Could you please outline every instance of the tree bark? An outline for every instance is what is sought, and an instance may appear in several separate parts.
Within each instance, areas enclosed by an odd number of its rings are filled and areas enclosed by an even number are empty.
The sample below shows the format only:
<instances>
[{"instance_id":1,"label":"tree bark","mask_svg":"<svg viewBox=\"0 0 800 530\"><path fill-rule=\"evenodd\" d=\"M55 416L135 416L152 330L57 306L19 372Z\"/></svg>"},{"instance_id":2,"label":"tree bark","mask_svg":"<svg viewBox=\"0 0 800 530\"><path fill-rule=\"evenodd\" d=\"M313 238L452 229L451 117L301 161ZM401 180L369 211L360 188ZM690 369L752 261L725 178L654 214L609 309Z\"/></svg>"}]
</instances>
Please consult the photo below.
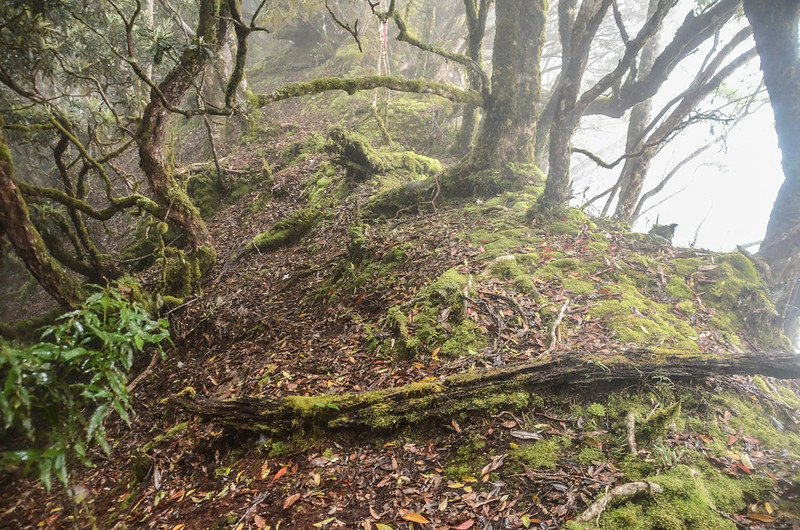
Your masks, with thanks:
<instances>
[{"instance_id":1,"label":"tree bark","mask_svg":"<svg viewBox=\"0 0 800 530\"><path fill-rule=\"evenodd\" d=\"M555 113L550 133L548 177L543 198L546 203L553 205L566 205L571 197L571 182L569 176L569 168L571 156L571 139L583 113L583 109L578 106L582 79L588 63L591 44L607 11L611 4L611 0L584 0L569 31L560 30L562 41L562 47L568 60L562 67L559 87L556 95Z\"/></svg>"},{"instance_id":2,"label":"tree bark","mask_svg":"<svg viewBox=\"0 0 800 530\"><path fill-rule=\"evenodd\" d=\"M29 211L22 195L14 180L15 176L15 169L9 148L0 134L0 234L6 237L29 271L49 294L61 305L66 308L72 308L79 304L84 298L82 290L78 282L73 278L51 257L43 240L31 221Z\"/></svg>"},{"instance_id":3,"label":"tree bark","mask_svg":"<svg viewBox=\"0 0 800 530\"><path fill-rule=\"evenodd\" d=\"M800 250L800 89L800 32L797 27L800 22L800 3L794 0L744 0L745 15L752 26L766 86L774 113L785 179L779 191L771 212L766 234L758 254L769 264L774 279L782 284L780 305L784 307L784 328L788 336L797 339L800 320Z\"/></svg>"},{"instance_id":4,"label":"tree bark","mask_svg":"<svg viewBox=\"0 0 800 530\"><path fill-rule=\"evenodd\" d=\"M545 0L501 0L495 6L496 20L496 32L493 55L493 70L491 82L491 94L485 104L485 113L480 133L470 157L470 167L474 170L501 167L510 163L532 163L534 159L534 149L537 115L536 107L539 100L541 85L540 61L544 40L547 5Z\"/></svg>"},{"instance_id":5,"label":"tree bark","mask_svg":"<svg viewBox=\"0 0 800 530\"><path fill-rule=\"evenodd\" d=\"M625 153L635 153L641 151L645 142L645 130L650 122L653 103L652 98L648 99L634 106L631 111L628 128L625 149ZM650 164L640 159L643 157L636 157L631 159L627 159L621 171L617 185L623 189L621 196L625 196L626 184L636 179L643 181ZM658 32L644 45L638 67L639 76L647 76L650 72L659 51L660 41ZM650 0L647 13L648 18L652 16L658 6L658 0ZM612 192L609 201L613 200L614 192Z\"/></svg>"},{"instance_id":6,"label":"tree bark","mask_svg":"<svg viewBox=\"0 0 800 530\"><path fill-rule=\"evenodd\" d=\"M573 386L599 385L603 387L640 383L652 377L667 378L673 381L694 381L716 376L760 374L783 379L800 379L800 355L792 353L704 354L667 355L643 352L611 357L595 357L573 353L567 355L471 373L455 375L433 383L415 383L401 387L358 394L331 395L318 397L287 397L282 399L246 398L224 401L199 397L180 401L181 405L201 416L240 429L277 433L297 432L298 428L313 427L337 429L386 430L430 419L451 419L456 413L485 410L487 403L508 401L524 407L528 392L567 388Z\"/></svg>"},{"instance_id":7,"label":"tree bark","mask_svg":"<svg viewBox=\"0 0 800 530\"><path fill-rule=\"evenodd\" d=\"M184 51L178 63L158 86L158 91L152 89L150 102L145 109L137 136L139 148L140 166L147 178L158 204L167 211L167 219L184 233L193 250L212 246L211 237L197 209L188 197L165 160L165 146L172 116L168 106L179 106L198 76L209 63L210 52L216 51L227 33L228 22L220 19L220 2L216 0L200 0L197 39L209 50L195 46Z\"/></svg>"},{"instance_id":8,"label":"tree bark","mask_svg":"<svg viewBox=\"0 0 800 530\"><path fill-rule=\"evenodd\" d=\"M479 65L483 63L482 47L491 0L464 0L467 16L467 56ZM472 145L479 116L479 106L472 104L466 104L462 112L462 122L452 150L457 154L462 155L468 153ZM476 92L483 92L483 81L481 75L473 70L467 72L470 89Z\"/></svg>"}]
</instances>

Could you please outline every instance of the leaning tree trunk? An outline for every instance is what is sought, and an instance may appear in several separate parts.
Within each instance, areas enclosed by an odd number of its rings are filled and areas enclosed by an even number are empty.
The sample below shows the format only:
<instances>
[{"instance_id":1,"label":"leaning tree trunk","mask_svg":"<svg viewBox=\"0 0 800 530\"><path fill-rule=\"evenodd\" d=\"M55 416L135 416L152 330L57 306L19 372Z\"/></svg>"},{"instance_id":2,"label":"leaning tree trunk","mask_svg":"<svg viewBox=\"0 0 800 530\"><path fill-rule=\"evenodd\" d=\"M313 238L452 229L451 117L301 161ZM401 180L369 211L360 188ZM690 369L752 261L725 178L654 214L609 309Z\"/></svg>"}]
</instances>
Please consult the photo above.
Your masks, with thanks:
<instances>
[{"instance_id":1,"label":"leaning tree trunk","mask_svg":"<svg viewBox=\"0 0 800 530\"><path fill-rule=\"evenodd\" d=\"M570 51L564 55L570 59L562 68L558 93L552 96L556 98L555 111L549 139L549 167L543 200L545 204L559 206L568 204L572 194L569 170L571 155L571 142L584 110L577 105L580 94L582 80L588 64L590 46L608 9L612 0L587 0L582 4L568 33L560 31L563 41L561 46Z\"/></svg>"},{"instance_id":2,"label":"leaning tree trunk","mask_svg":"<svg viewBox=\"0 0 800 530\"><path fill-rule=\"evenodd\" d=\"M211 247L211 237L197 209L188 197L165 160L165 146L173 112L170 108L180 106L187 92L193 85L197 77L210 62L209 51L215 51L226 35L228 21L219 21L220 5L218 0L201 0L200 4L197 37L208 49L193 47L183 52L178 63L158 86L158 90L152 90L150 102L144 112L138 134L140 166L146 176L157 201L168 213L168 220L184 233L193 250Z\"/></svg>"},{"instance_id":3,"label":"leaning tree trunk","mask_svg":"<svg viewBox=\"0 0 800 530\"><path fill-rule=\"evenodd\" d=\"M496 6L496 32L493 55L492 91L485 106L485 113L480 133L470 159L471 169L497 168L510 163L533 163L537 113L536 106L539 99L541 84L540 60L544 41L547 4L545 0L500 0Z\"/></svg>"},{"instance_id":4,"label":"leaning tree trunk","mask_svg":"<svg viewBox=\"0 0 800 530\"><path fill-rule=\"evenodd\" d=\"M800 22L800 3L795 0L744 0L744 6L746 15L752 27L768 93L774 113L785 179L780 189L772 210L764 239L759 254L769 263L774 279L782 284L783 296L780 304L784 306L784 327L788 335L796 339L800 320L800 288L800 214L800 89L800 32L797 27Z\"/></svg>"},{"instance_id":5,"label":"leaning tree trunk","mask_svg":"<svg viewBox=\"0 0 800 530\"><path fill-rule=\"evenodd\" d=\"M620 188L620 200L617 207L617 216L629 220L631 214L634 210L650 165L650 159L637 156L626 160L616 185ZM649 124L653 104L653 100L650 98L632 107L628 128L625 152L629 154L637 153L643 149L645 141L645 130ZM659 33L657 33L644 45L638 68L639 75L643 77L648 75L652 68L659 51L660 45ZM658 0L650 0L647 13L648 20L654 14L658 4ZM613 191L608 201L613 200Z\"/></svg>"},{"instance_id":6,"label":"leaning tree trunk","mask_svg":"<svg viewBox=\"0 0 800 530\"><path fill-rule=\"evenodd\" d=\"M15 171L10 151L3 138L0 134L0 236L5 236L29 271L49 294L65 308L72 308L81 302L83 298L82 290L78 282L70 276L66 272L50 255L44 242L31 221L27 206L21 193L14 181Z\"/></svg>"},{"instance_id":7,"label":"leaning tree trunk","mask_svg":"<svg viewBox=\"0 0 800 530\"><path fill-rule=\"evenodd\" d=\"M649 380L694 381L726 375L765 375L785 379L800 379L800 355L792 353L702 354L671 355L629 352L625 356L597 357L573 352L567 355L532 361L473 373L457 374L435 382L415 383L400 387L357 394L328 395L315 397L292 396L281 399L245 398L224 401L200 397L179 401L183 406L199 415L236 428L277 434L296 433L302 427L337 429L388 430L431 419L450 420L458 413L485 410L487 406L505 404L522 408L529 404L529 393L591 385L601 388L642 383Z\"/></svg>"}]
</instances>

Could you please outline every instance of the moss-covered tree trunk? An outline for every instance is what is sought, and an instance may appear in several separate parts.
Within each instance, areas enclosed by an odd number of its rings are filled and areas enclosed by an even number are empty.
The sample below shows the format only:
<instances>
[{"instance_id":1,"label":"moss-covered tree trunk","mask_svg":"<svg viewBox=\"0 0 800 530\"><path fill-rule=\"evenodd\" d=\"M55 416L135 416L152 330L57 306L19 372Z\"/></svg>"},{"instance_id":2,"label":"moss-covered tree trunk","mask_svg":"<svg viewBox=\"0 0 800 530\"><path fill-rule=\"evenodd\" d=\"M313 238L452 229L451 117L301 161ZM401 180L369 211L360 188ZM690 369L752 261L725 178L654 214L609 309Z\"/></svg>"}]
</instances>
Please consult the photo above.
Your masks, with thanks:
<instances>
[{"instance_id":1,"label":"moss-covered tree trunk","mask_svg":"<svg viewBox=\"0 0 800 530\"><path fill-rule=\"evenodd\" d=\"M198 76L209 63L213 53L224 39L227 31L228 22L220 18L220 0L201 0L200 5L196 45L184 51L178 63L151 94L150 101L144 112L138 133L140 165L160 206L167 211L168 221L181 230L194 250L211 246L211 237L199 212L187 195L166 161L165 150L172 114L170 108L179 107L188 91L194 84Z\"/></svg>"},{"instance_id":2,"label":"moss-covered tree trunk","mask_svg":"<svg viewBox=\"0 0 800 530\"><path fill-rule=\"evenodd\" d=\"M785 179L780 189L771 213L765 237L759 253L770 265L774 278L783 283L785 327L788 335L797 338L800 318L800 289L796 288L800 277L800 88L800 6L800 2L793 0L744 0L744 6L746 15L752 27L768 93L774 113Z\"/></svg>"},{"instance_id":3,"label":"moss-covered tree trunk","mask_svg":"<svg viewBox=\"0 0 800 530\"><path fill-rule=\"evenodd\" d=\"M538 104L541 86L540 62L543 45L547 6L546 0L499 0L495 8L496 18L496 32L493 55L492 91L485 104L485 112L480 133L470 158L470 166L474 169L495 168L511 163L533 163Z\"/></svg>"},{"instance_id":4,"label":"moss-covered tree trunk","mask_svg":"<svg viewBox=\"0 0 800 530\"><path fill-rule=\"evenodd\" d=\"M49 294L61 305L68 308L74 307L82 301L83 293L79 283L73 278L51 257L41 236L32 223L27 206L19 189L14 181L15 171L10 151L1 134L0 137L0 236L5 236L29 271Z\"/></svg>"}]
</instances>

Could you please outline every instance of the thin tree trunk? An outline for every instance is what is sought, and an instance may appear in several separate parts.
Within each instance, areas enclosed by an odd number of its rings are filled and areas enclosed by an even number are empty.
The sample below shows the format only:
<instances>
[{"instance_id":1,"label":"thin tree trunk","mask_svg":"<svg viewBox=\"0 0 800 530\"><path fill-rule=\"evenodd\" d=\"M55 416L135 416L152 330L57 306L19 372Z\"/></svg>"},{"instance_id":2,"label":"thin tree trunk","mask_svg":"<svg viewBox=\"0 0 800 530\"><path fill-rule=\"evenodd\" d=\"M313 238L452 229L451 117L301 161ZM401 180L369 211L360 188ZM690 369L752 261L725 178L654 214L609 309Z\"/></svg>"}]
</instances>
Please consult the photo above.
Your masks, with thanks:
<instances>
[{"instance_id":1,"label":"thin tree trunk","mask_svg":"<svg viewBox=\"0 0 800 530\"><path fill-rule=\"evenodd\" d=\"M188 197L165 160L165 147L172 115L167 106L179 106L198 76L208 64L210 56L207 49L190 48L183 53L178 64L157 87L166 102L153 89L150 102L144 112L138 134L140 166L146 176L157 201L168 213L168 220L182 231L193 250L212 246L211 237L197 209ZM200 0L197 36L212 50L216 50L226 33L228 25L226 21L219 22L220 2L213 0Z\"/></svg>"},{"instance_id":2,"label":"thin tree trunk","mask_svg":"<svg viewBox=\"0 0 800 530\"><path fill-rule=\"evenodd\" d=\"M617 216L621 215L627 219L635 207L650 165L650 160L639 160L640 156L635 158L627 159L620 174L617 185L620 190L620 200L617 207ZM649 124L653 105L652 97L632 107L627 134L625 153L635 153L641 151L645 142L645 130ZM639 75L643 77L648 76L660 49L659 31L644 45L638 68ZM653 15L658 5L658 0L650 0L647 13L647 19ZM613 200L615 192L611 192L607 206Z\"/></svg>"},{"instance_id":3,"label":"thin tree trunk","mask_svg":"<svg viewBox=\"0 0 800 530\"><path fill-rule=\"evenodd\" d=\"M464 0L467 16L467 55L478 64L482 66L483 60L482 46L485 32L490 0ZM462 122L457 137L452 149L454 153L462 155L468 153L472 145L479 116L479 109L476 105L468 104L463 107ZM468 73L469 88L477 92L483 92L482 79L478 73L470 69Z\"/></svg>"},{"instance_id":4,"label":"thin tree trunk","mask_svg":"<svg viewBox=\"0 0 800 530\"><path fill-rule=\"evenodd\" d=\"M66 308L73 308L83 300L83 293L79 283L73 278L51 257L43 240L31 221L29 211L22 195L14 181L15 171L10 151L3 137L0 135L0 234L6 237L26 267L42 286L58 303Z\"/></svg>"},{"instance_id":5,"label":"thin tree trunk","mask_svg":"<svg viewBox=\"0 0 800 530\"><path fill-rule=\"evenodd\" d=\"M581 82L588 64L590 46L608 9L612 0L584 0L568 32L560 30L564 52L568 60L562 67L559 90L556 95L555 114L550 132L548 176L543 199L546 204L555 205L565 205L570 201L572 191L569 170L571 155L571 141L584 110L577 105L580 94ZM564 25L560 20L560 26Z\"/></svg>"},{"instance_id":6,"label":"thin tree trunk","mask_svg":"<svg viewBox=\"0 0 800 530\"><path fill-rule=\"evenodd\" d=\"M534 158L534 146L537 116L536 106L540 97L541 79L540 62L543 45L546 16L546 2L542 0L501 0L495 6L496 20L496 33L493 56L492 92L487 103L480 134L471 155L471 164L472 169L495 168L511 163L532 163Z\"/></svg>"}]
</instances>

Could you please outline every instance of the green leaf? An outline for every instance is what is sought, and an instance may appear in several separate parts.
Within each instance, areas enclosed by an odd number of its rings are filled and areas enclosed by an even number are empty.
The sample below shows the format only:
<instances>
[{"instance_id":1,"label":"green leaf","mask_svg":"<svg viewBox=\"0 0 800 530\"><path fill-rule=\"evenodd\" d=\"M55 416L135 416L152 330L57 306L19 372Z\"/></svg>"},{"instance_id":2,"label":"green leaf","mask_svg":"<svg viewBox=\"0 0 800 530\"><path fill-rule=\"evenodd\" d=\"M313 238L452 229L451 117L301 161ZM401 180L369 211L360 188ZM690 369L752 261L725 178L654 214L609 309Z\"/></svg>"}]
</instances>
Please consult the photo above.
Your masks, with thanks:
<instances>
[{"instance_id":1,"label":"green leaf","mask_svg":"<svg viewBox=\"0 0 800 530\"><path fill-rule=\"evenodd\" d=\"M87 440L91 441L95 432L101 427L104 420L108 413L109 408L109 404L103 404L98 406L92 415L87 428Z\"/></svg>"}]
</instances>

